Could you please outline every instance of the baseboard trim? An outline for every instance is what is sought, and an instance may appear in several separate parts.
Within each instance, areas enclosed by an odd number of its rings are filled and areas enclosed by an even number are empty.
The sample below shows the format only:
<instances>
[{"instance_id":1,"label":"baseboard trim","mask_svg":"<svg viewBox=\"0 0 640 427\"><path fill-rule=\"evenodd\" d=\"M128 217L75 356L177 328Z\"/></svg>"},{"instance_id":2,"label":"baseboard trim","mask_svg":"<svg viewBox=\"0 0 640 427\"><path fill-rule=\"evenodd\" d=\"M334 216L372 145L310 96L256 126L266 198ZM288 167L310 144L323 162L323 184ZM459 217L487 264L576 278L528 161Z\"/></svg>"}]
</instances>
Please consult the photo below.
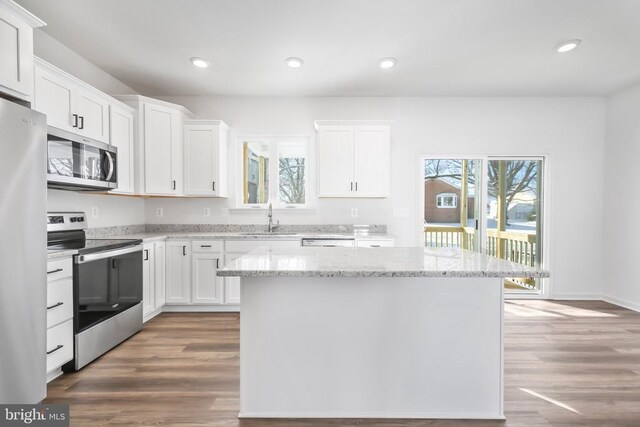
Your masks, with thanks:
<instances>
[{"instance_id":1,"label":"baseboard trim","mask_svg":"<svg viewBox=\"0 0 640 427\"><path fill-rule=\"evenodd\" d=\"M614 297L606 295L602 297L604 301L624 308L638 312L640 312L640 304L621 299Z\"/></svg>"},{"instance_id":2,"label":"baseboard trim","mask_svg":"<svg viewBox=\"0 0 640 427\"><path fill-rule=\"evenodd\" d=\"M240 305L222 305L218 306L200 305L166 305L162 307L162 312L240 312Z\"/></svg>"},{"instance_id":3,"label":"baseboard trim","mask_svg":"<svg viewBox=\"0 0 640 427\"><path fill-rule=\"evenodd\" d=\"M164 307L159 307L150 312L143 316L143 323L145 323L158 315L163 312L162 308Z\"/></svg>"},{"instance_id":4,"label":"baseboard trim","mask_svg":"<svg viewBox=\"0 0 640 427\"><path fill-rule=\"evenodd\" d=\"M557 300L603 300L603 296L599 294L574 294L568 293L570 294L555 294L546 299Z\"/></svg>"},{"instance_id":5,"label":"baseboard trim","mask_svg":"<svg viewBox=\"0 0 640 427\"><path fill-rule=\"evenodd\" d=\"M51 382L52 381L57 378L63 374L61 367L59 367L48 373L47 374L47 383Z\"/></svg>"},{"instance_id":6,"label":"baseboard trim","mask_svg":"<svg viewBox=\"0 0 640 427\"><path fill-rule=\"evenodd\" d=\"M262 412L255 413L249 412L240 412L237 417L242 419L253 418L259 418L304 419L355 419L434 419L472 419L495 420L504 420L507 418L502 414L472 413L407 413L399 414L380 412L289 412L282 413Z\"/></svg>"}]
</instances>

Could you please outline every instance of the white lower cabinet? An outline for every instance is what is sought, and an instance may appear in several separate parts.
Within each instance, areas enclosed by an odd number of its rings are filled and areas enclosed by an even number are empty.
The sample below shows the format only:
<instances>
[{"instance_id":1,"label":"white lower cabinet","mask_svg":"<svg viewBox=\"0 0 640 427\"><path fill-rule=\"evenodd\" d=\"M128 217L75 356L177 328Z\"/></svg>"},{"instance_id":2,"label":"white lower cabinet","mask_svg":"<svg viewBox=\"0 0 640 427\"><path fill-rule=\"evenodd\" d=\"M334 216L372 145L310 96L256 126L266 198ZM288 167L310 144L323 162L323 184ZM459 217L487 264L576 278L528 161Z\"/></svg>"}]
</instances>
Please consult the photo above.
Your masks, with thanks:
<instances>
[{"instance_id":1,"label":"white lower cabinet","mask_svg":"<svg viewBox=\"0 0 640 427\"><path fill-rule=\"evenodd\" d=\"M371 248L382 247L394 247L395 243L393 238L380 238L372 239L366 238L368 239L356 239L356 247L367 247Z\"/></svg>"},{"instance_id":2,"label":"white lower cabinet","mask_svg":"<svg viewBox=\"0 0 640 427\"><path fill-rule=\"evenodd\" d=\"M192 253L192 303L195 304L220 304L224 302L223 291L224 293L224 279L217 276L217 271L222 264L222 253Z\"/></svg>"},{"instance_id":3,"label":"white lower cabinet","mask_svg":"<svg viewBox=\"0 0 640 427\"><path fill-rule=\"evenodd\" d=\"M166 304L188 304L191 302L190 269L190 242L186 241L168 241L166 244Z\"/></svg>"},{"instance_id":4,"label":"white lower cabinet","mask_svg":"<svg viewBox=\"0 0 640 427\"><path fill-rule=\"evenodd\" d=\"M165 303L165 242L156 242L154 243L146 243L143 247L143 320L146 322L160 312L162 307Z\"/></svg>"},{"instance_id":5,"label":"white lower cabinet","mask_svg":"<svg viewBox=\"0 0 640 427\"><path fill-rule=\"evenodd\" d=\"M72 258L67 258L51 260L47 264L47 331L46 362L48 381L61 374L61 366L73 359L73 293Z\"/></svg>"}]
</instances>

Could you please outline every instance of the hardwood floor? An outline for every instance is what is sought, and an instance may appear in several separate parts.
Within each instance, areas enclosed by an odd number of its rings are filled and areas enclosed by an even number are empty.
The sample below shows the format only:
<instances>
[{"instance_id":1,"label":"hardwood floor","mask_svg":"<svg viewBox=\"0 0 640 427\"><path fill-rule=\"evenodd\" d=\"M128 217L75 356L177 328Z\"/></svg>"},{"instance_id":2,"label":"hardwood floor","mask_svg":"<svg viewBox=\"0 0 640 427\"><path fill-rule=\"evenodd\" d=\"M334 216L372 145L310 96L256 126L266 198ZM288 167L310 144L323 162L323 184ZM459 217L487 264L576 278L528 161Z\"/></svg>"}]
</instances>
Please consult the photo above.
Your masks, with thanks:
<instances>
[{"instance_id":1,"label":"hardwood floor","mask_svg":"<svg viewBox=\"0 0 640 427\"><path fill-rule=\"evenodd\" d=\"M164 313L146 324L144 330L78 373L66 375L49 384L47 403L71 403L71 426L240 426L245 427L268 426L298 427L335 426L592 426L640 426L640 314L602 302L589 301L575 302L537 301L510 301L506 303L505 358L505 403L506 421L372 420L238 420L239 336L239 314L210 314Z\"/></svg>"}]
</instances>

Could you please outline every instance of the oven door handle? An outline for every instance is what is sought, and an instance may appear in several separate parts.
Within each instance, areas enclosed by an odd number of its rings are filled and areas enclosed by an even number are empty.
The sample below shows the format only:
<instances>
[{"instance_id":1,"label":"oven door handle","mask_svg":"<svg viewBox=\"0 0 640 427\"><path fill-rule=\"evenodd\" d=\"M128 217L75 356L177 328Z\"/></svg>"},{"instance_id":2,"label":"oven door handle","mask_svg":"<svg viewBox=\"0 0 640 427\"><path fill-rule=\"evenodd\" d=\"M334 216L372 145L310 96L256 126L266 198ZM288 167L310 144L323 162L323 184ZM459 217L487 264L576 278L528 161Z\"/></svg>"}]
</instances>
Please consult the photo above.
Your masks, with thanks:
<instances>
[{"instance_id":1,"label":"oven door handle","mask_svg":"<svg viewBox=\"0 0 640 427\"><path fill-rule=\"evenodd\" d=\"M89 262L108 258L131 253L139 251L142 252L142 245L136 245L136 246L120 249L101 252L85 255L79 255L75 257L75 264L81 264Z\"/></svg>"}]
</instances>

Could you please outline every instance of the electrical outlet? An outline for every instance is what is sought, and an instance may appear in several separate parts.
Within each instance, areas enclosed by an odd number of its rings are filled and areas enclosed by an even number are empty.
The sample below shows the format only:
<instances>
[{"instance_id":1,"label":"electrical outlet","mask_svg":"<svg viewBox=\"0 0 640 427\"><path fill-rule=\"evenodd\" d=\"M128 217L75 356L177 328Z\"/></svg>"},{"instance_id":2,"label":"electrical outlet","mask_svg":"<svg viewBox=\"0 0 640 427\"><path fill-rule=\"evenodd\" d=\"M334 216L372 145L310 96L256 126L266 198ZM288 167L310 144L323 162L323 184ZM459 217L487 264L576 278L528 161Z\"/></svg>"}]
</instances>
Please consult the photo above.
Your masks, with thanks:
<instances>
[{"instance_id":1,"label":"electrical outlet","mask_svg":"<svg viewBox=\"0 0 640 427\"><path fill-rule=\"evenodd\" d=\"M95 218L99 217L99 211L98 207L92 207L91 210L91 214L93 218Z\"/></svg>"},{"instance_id":2,"label":"electrical outlet","mask_svg":"<svg viewBox=\"0 0 640 427\"><path fill-rule=\"evenodd\" d=\"M409 215L409 209L407 208L394 208L394 216L397 217L408 217Z\"/></svg>"},{"instance_id":3,"label":"electrical outlet","mask_svg":"<svg viewBox=\"0 0 640 427\"><path fill-rule=\"evenodd\" d=\"M159 217L163 217L163 208L157 208L156 211L156 216Z\"/></svg>"},{"instance_id":4,"label":"electrical outlet","mask_svg":"<svg viewBox=\"0 0 640 427\"><path fill-rule=\"evenodd\" d=\"M351 208L351 217L358 217L358 209L356 208Z\"/></svg>"},{"instance_id":5,"label":"electrical outlet","mask_svg":"<svg viewBox=\"0 0 640 427\"><path fill-rule=\"evenodd\" d=\"M209 217L211 216L211 212L210 208L204 208L203 211L203 216L205 217Z\"/></svg>"},{"instance_id":6,"label":"electrical outlet","mask_svg":"<svg viewBox=\"0 0 640 427\"><path fill-rule=\"evenodd\" d=\"M222 208L221 211L221 216L224 217L228 217L230 214L230 210L227 208Z\"/></svg>"}]
</instances>

